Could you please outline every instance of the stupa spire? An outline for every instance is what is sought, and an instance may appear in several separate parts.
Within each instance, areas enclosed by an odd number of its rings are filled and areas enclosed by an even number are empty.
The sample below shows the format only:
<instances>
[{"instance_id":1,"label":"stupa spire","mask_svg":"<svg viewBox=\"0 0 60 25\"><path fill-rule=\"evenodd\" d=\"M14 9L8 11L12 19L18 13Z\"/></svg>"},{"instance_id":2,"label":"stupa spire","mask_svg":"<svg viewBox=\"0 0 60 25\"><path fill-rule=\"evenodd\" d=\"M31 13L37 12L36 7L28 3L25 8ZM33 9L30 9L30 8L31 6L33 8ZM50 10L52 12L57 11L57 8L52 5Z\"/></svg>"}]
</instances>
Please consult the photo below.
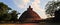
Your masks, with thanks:
<instances>
[{"instance_id":1,"label":"stupa spire","mask_svg":"<svg viewBox=\"0 0 60 25\"><path fill-rule=\"evenodd\" d=\"M30 4L28 9L26 10L31 11L32 11L33 8L31 8Z\"/></svg>"},{"instance_id":2,"label":"stupa spire","mask_svg":"<svg viewBox=\"0 0 60 25\"><path fill-rule=\"evenodd\" d=\"M29 7L30 8L31 8L30 4Z\"/></svg>"}]
</instances>

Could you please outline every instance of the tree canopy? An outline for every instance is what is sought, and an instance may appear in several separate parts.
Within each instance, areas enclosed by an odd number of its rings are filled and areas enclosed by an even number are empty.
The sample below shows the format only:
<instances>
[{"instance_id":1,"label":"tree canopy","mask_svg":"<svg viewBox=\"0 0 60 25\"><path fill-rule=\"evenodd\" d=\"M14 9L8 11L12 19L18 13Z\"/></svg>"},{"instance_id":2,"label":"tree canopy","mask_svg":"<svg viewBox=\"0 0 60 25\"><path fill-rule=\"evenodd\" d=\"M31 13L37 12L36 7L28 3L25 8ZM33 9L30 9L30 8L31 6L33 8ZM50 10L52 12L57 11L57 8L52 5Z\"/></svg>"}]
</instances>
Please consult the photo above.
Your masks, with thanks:
<instances>
[{"instance_id":1,"label":"tree canopy","mask_svg":"<svg viewBox=\"0 0 60 25\"><path fill-rule=\"evenodd\" d=\"M0 20L17 20L18 14L16 10L11 11L11 12L12 13L8 13L10 9L11 10L12 10L12 9L2 2L0 2Z\"/></svg>"},{"instance_id":2,"label":"tree canopy","mask_svg":"<svg viewBox=\"0 0 60 25\"><path fill-rule=\"evenodd\" d=\"M46 5L46 9L45 7L46 10L46 14L48 14L52 17L55 16L54 13L55 11L60 9L60 2L59 1L55 2L57 1L49 1Z\"/></svg>"},{"instance_id":3,"label":"tree canopy","mask_svg":"<svg viewBox=\"0 0 60 25\"><path fill-rule=\"evenodd\" d=\"M59 18L60 20L60 1L51 1L47 3L46 6L46 14L48 14L52 17L53 16L55 17L50 19L53 19L50 21L56 22L60 22Z\"/></svg>"}]
</instances>

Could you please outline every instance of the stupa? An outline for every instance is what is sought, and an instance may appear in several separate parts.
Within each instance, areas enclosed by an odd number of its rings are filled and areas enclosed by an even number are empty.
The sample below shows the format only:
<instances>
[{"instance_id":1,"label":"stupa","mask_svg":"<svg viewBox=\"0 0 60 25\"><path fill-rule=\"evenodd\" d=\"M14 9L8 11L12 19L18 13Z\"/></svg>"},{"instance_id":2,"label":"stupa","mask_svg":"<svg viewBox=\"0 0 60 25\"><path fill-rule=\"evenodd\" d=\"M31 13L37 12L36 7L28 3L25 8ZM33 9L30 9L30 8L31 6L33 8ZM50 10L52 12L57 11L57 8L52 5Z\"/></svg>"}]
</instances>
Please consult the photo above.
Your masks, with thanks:
<instances>
[{"instance_id":1,"label":"stupa","mask_svg":"<svg viewBox=\"0 0 60 25\"><path fill-rule=\"evenodd\" d=\"M23 12L23 13L20 17L20 19L19 17L20 22L36 22L42 19L40 17L36 12L33 11L33 7L32 9L30 5L28 9L27 7L27 11Z\"/></svg>"}]
</instances>

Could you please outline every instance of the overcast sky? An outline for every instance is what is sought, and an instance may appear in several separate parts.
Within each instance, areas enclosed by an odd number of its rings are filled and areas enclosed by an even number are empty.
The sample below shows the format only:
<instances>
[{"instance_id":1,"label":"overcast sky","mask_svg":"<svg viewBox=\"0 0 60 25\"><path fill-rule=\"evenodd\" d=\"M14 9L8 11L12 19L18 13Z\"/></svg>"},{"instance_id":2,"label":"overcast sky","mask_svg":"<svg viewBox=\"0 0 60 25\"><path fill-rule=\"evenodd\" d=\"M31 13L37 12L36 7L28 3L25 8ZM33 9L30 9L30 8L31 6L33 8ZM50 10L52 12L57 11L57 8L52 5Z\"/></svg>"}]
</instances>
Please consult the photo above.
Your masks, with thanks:
<instances>
[{"instance_id":1,"label":"overcast sky","mask_svg":"<svg viewBox=\"0 0 60 25\"><path fill-rule=\"evenodd\" d=\"M20 15L25 11L26 11L29 6L30 4L31 6L36 13L43 19L47 18L46 14L45 13L45 5L49 2L47 1L52 1L50 0L0 0L0 2L4 2L6 4L11 8L14 10L16 10L21 13Z\"/></svg>"}]
</instances>

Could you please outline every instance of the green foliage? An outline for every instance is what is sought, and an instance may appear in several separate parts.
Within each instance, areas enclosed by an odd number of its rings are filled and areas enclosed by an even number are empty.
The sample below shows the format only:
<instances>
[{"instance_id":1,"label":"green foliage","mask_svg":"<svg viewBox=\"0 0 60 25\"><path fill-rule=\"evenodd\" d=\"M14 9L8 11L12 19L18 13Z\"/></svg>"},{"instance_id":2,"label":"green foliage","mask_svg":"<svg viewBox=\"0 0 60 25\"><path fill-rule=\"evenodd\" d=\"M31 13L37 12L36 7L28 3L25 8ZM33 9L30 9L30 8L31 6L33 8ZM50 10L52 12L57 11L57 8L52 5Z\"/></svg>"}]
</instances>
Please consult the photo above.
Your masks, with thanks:
<instances>
[{"instance_id":1,"label":"green foliage","mask_svg":"<svg viewBox=\"0 0 60 25\"><path fill-rule=\"evenodd\" d=\"M54 12L59 9L60 9L60 2L56 1L58 2L54 1L49 1L46 5L46 14L49 14L51 17L54 16Z\"/></svg>"},{"instance_id":2,"label":"green foliage","mask_svg":"<svg viewBox=\"0 0 60 25\"><path fill-rule=\"evenodd\" d=\"M12 9L5 4L1 2L0 3L0 20L17 20L18 15L17 11L14 10L10 13L8 13L10 9L11 11Z\"/></svg>"},{"instance_id":3,"label":"green foliage","mask_svg":"<svg viewBox=\"0 0 60 25\"><path fill-rule=\"evenodd\" d=\"M11 14L12 17L11 20L17 20L18 15L17 12L18 11L13 10Z\"/></svg>"}]
</instances>

